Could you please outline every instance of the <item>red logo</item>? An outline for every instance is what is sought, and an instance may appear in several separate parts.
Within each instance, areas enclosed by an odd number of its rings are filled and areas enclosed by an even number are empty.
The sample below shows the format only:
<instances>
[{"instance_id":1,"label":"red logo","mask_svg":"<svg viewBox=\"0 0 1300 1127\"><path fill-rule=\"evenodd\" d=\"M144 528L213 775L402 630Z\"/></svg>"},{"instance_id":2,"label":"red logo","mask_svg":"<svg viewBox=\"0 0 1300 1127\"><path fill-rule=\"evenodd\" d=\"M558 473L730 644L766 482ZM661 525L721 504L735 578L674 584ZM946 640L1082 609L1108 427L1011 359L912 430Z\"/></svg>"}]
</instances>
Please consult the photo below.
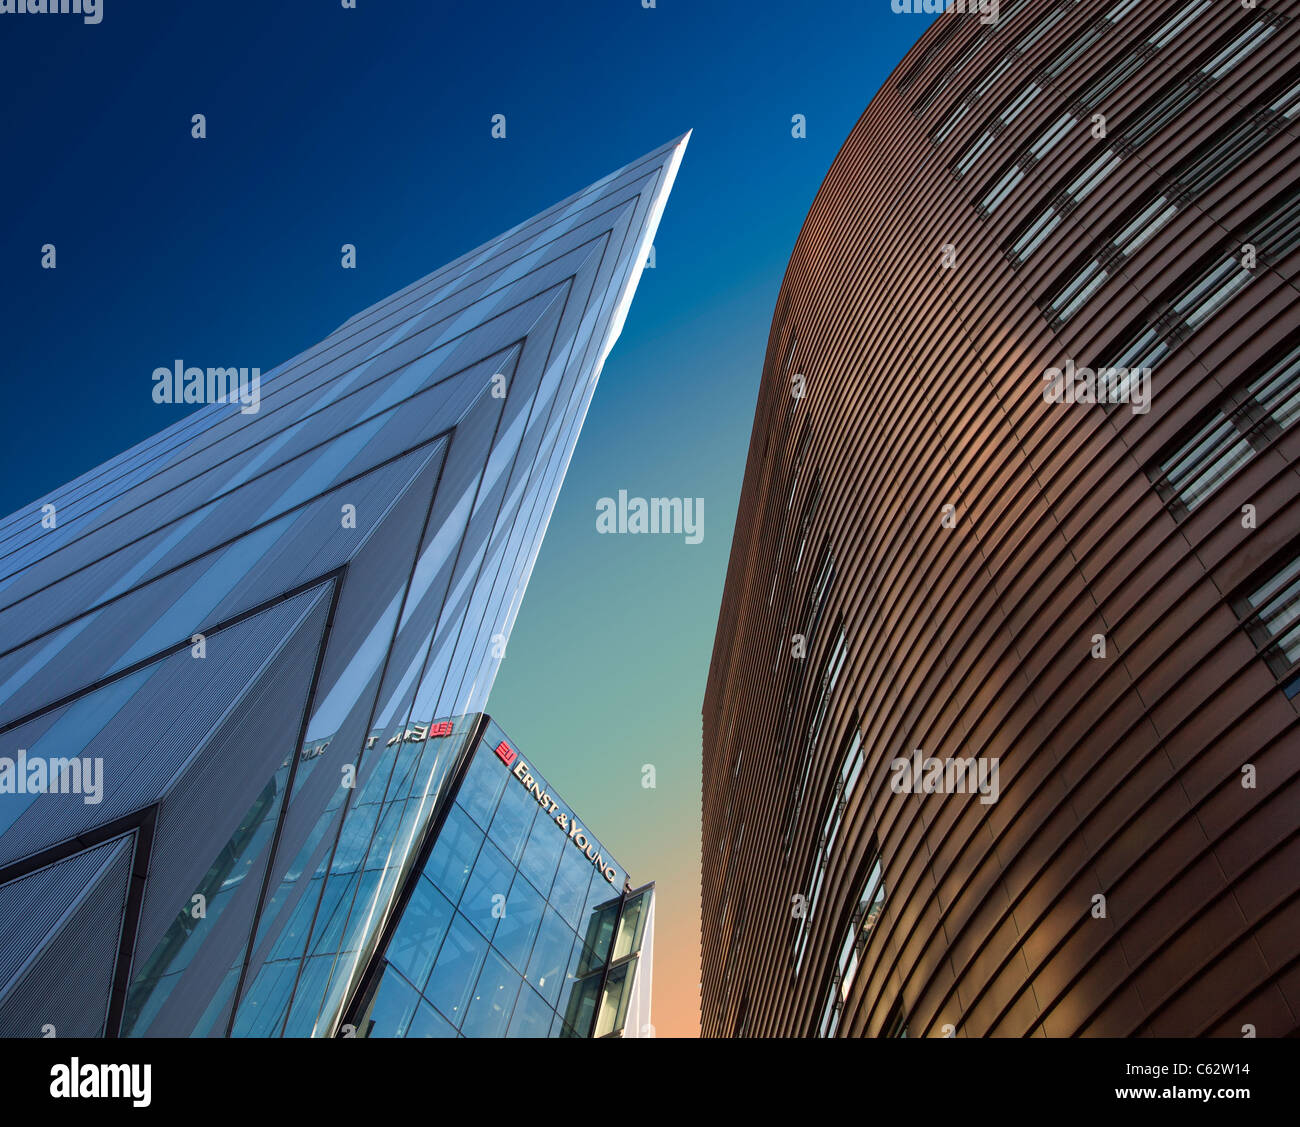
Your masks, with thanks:
<instances>
[{"instance_id":1,"label":"red logo","mask_svg":"<svg viewBox=\"0 0 1300 1127\"><path fill-rule=\"evenodd\" d=\"M453 729L453 722L449 721L443 721L432 726L429 734L429 738L442 738L452 735Z\"/></svg>"},{"instance_id":2,"label":"red logo","mask_svg":"<svg viewBox=\"0 0 1300 1127\"><path fill-rule=\"evenodd\" d=\"M503 741L495 749L497 755L507 767L511 766L517 757L517 753L509 747L507 743Z\"/></svg>"}]
</instances>

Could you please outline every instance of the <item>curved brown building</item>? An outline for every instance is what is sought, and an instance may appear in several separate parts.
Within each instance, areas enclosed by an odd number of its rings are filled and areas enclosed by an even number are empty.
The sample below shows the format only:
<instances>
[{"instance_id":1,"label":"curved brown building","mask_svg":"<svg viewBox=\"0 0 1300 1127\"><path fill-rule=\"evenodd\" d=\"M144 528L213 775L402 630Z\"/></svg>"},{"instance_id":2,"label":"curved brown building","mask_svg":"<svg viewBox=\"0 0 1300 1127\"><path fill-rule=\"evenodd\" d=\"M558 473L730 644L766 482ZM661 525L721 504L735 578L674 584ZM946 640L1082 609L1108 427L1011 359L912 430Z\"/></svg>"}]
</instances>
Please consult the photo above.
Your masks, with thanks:
<instances>
[{"instance_id":1,"label":"curved brown building","mask_svg":"<svg viewBox=\"0 0 1300 1127\"><path fill-rule=\"evenodd\" d=\"M1286 1035L1300 1027L1300 434L1300 4L1294 0L1002 0L996 23L949 12L936 20L874 98L829 171L793 252L771 332L704 708L703 1034L707 1035L982 1036Z\"/></svg>"}]
</instances>

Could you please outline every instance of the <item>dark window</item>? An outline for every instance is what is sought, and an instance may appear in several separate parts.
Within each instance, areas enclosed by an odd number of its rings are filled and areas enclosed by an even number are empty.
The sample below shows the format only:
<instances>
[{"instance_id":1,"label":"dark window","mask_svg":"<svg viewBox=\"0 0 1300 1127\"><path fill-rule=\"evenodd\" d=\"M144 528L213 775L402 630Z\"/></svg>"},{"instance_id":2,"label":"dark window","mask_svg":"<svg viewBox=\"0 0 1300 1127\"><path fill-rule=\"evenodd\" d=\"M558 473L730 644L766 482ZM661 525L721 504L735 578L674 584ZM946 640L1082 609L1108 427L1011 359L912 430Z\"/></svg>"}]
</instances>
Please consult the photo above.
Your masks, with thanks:
<instances>
[{"instance_id":1,"label":"dark window","mask_svg":"<svg viewBox=\"0 0 1300 1127\"><path fill-rule=\"evenodd\" d=\"M1219 248L1200 260L1192 269L1180 277L1117 338L1121 342L1100 352L1109 359L1095 367L1132 370L1144 368L1152 369L1251 282L1263 266L1278 263L1300 246L1300 194L1289 190L1272 201L1239 232L1220 243ZM1255 270L1244 267L1241 255L1244 246L1254 247L1257 260ZM1111 410L1112 402L1102 405Z\"/></svg>"},{"instance_id":2,"label":"dark window","mask_svg":"<svg viewBox=\"0 0 1300 1127\"><path fill-rule=\"evenodd\" d=\"M870 842L857 897L836 962L831 969L831 978L819 1030L821 1037L834 1036L838 1028L843 1009L852 988L865 951L875 931L887 896L882 855L874 836Z\"/></svg>"},{"instance_id":3,"label":"dark window","mask_svg":"<svg viewBox=\"0 0 1300 1127\"><path fill-rule=\"evenodd\" d=\"M841 623L834 646L825 662L819 684L818 696L807 732L800 762L797 766L788 810L785 843L785 850L789 852L804 803L807 784L820 742L821 731L834 695L835 688L847 657L847 639L845 629Z\"/></svg>"},{"instance_id":4,"label":"dark window","mask_svg":"<svg viewBox=\"0 0 1300 1127\"><path fill-rule=\"evenodd\" d=\"M903 1000L901 996L896 999L884 1024L882 1031L882 1038L906 1038L908 1034L906 1015L904 1011Z\"/></svg>"},{"instance_id":5,"label":"dark window","mask_svg":"<svg viewBox=\"0 0 1300 1127\"><path fill-rule=\"evenodd\" d=\"M1300 417L1300 342L1293 342L1280 353L1253 366L1244 379L1216 403L1213 409L1184 432L1145 469L1169 511L1178 519L1184 519L1216 492L1219 487Z\"/></svg>"},{"instance_id":6,"label":"dark window","mask_svg":"<svg viewBox=\"0 0 1300 1127\"><path fill-rule=\"evenodd\" d=\"M1300 543L1294 543L1262 578L1257 578L1232 604L1246 632L1290 700L1300 694Z\"/></svg>"}]
</instances>

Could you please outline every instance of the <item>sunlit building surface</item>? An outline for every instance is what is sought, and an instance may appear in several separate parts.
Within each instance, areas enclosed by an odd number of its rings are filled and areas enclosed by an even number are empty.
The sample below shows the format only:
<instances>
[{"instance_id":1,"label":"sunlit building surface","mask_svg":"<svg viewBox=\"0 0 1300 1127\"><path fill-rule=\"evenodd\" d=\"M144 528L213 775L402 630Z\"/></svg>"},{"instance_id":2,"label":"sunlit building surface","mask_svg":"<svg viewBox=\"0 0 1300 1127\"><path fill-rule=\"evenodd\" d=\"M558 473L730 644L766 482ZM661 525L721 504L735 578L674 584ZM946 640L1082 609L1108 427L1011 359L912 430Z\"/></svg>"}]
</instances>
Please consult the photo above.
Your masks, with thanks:
<instances>
[{"instance_id":1,"label":"sunlit building surface","mask_svg":"<svg viewBox=\"0 0 1300 1127\"><path fill-rule=\"evenodd\" d=\"M996 21L954 12L939 15L876 95L834 161L798 239L776 304L704 705L702 1032L707 1036L1278 1036L1300 1029L1300 466L1300 5L1291 0L1002 0Z\"/></svg>"},{"instance_id":2,"label":"sunlit building surface","mask_svg":"<svg viewBox=\"0 0 1300 1127\"><path fill-rule=\"evenodd\" d=\"M488 725L479 719L603 364L623 324L686 142L684 136L352 318L325 340L262 378L259 404L213 403L0 523L0 1034L23 1036L306 1036L537 1032L585 1035L649 1026L632 970L650 912L648 894L628 902L621 868L607 881L544 836L520 838L519 786L498 792L495 814L471 759ZM422 996L405 1018L399 979ZM503 916L483 916L483 895ZM413 919L434 929L416 938Z\"/></svg>"}]
</instances>

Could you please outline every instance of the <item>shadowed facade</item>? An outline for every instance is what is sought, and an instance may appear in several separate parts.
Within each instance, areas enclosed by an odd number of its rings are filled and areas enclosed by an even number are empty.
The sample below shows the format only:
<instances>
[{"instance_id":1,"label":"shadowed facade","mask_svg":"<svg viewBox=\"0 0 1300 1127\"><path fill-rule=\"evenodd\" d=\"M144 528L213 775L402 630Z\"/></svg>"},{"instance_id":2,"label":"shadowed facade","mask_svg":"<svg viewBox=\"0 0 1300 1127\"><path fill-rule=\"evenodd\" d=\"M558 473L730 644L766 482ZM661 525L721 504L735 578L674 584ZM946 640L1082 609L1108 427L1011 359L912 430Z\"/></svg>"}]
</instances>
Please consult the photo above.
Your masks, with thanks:
<instances>
[{"instance_id":1,"label":"shadowed facade","mask_svg":"<svg viewBox=\"0 0 1300 1127\"><path fill-rule=\"evenodd\" d=\"M703 711L703 1031L706 1036L974 1036L1285 1035L1300 1026L1300 738L1300 571L1299 436L1300 56L1296 3L1004 0L997 23L951 13L937 19L875 96L828 172L794 249L773 320ZM997 766L997 793L949 793L955 764ZM940 772L894 768L919 750Z\"/></svg>"}]
</instances>

